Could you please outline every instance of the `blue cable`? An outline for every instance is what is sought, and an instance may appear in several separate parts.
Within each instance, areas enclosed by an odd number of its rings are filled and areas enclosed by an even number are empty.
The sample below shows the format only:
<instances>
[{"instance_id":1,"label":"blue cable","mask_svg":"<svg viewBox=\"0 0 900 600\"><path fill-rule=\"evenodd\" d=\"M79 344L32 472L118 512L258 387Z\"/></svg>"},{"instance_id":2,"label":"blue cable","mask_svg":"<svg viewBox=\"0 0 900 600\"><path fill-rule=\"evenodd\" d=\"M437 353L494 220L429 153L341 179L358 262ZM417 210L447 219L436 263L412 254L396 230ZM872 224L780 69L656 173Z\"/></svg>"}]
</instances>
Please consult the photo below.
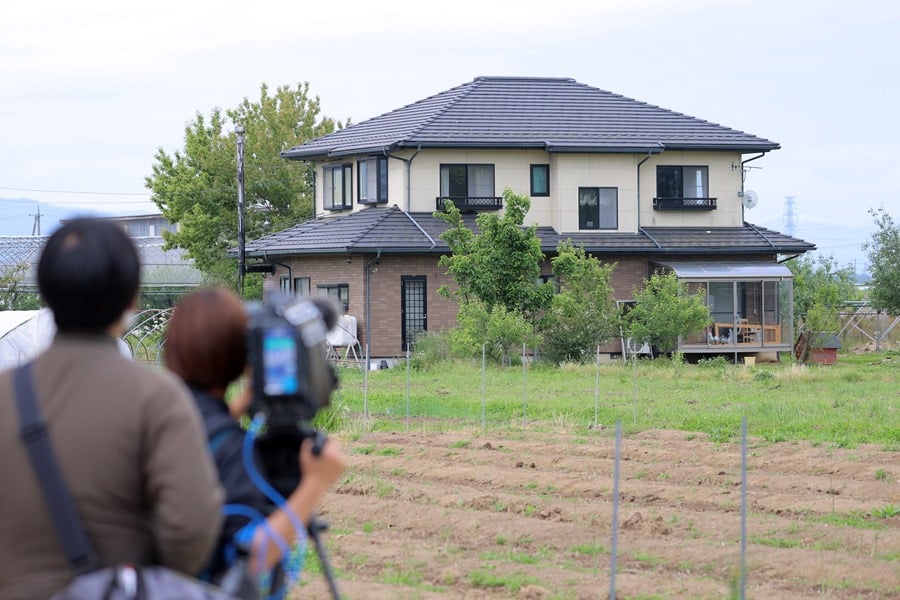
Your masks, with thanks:
<instances>
[{"instance_id":1,"label":"blue cable","mask_svg":"<svg viewBox=\"0 0 900 600\"><path fill-rule=\"evenodd\" d=\"M279 592L279 597L285 593L288 587L298 579L303 567L304 555L307 543L307 536L305 527L280 493L272 487L258 471L253 459L253 445L258 433L265 423L265 416L260 414L253 419L244 438L242 451L244 465L249 477L256 487L271 501L289 517L297 533L297 544L301 547L295 560L291 561L291 553L284 539L267 527L266 532L272 535L282 552L281 564L285 572L285 584Z\"/></svg>"},{"instance_id":2,"label":"blue cable","mask_svg":"<svg viewBox=\"0 0 900 600\"><path fill-rule=\"evenodd\" d=\"M279 547L282 553L282 557L290 554L290 549L285 539L274 531L268 523L264 515L259 511L245 505L229 504L222 507L222 511L225 516L241 516L248 519L249 523L239 530L235 537L243 544L249 547L252 537L252 533L257 527L261 527L267 535L271 537ZM265 561L265 554L261 558Z\"/></svg>"}]
</instances>

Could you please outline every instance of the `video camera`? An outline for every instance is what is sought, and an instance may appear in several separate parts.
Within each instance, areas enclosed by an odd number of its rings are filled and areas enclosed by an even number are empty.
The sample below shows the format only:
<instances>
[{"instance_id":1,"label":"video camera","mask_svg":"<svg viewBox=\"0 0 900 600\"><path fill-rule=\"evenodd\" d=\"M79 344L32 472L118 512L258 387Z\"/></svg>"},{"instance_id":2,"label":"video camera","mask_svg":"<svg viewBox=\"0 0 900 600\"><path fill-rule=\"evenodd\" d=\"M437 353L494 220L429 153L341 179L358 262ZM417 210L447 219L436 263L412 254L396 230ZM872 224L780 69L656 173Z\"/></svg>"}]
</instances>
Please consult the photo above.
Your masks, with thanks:
<instances>
[{"instance_id":1,"label":"video camera","mask_svg":"<svg viewBox=\"0 0 900 600\"><path fill-rule=\"evenodd\" d=\"M247 304L248 321L247 338L248 359L253 371L250 416L265 415L265 428L256 441L268 481L282 496L287 497L295 489L301 478L298 456L301 443L307 438L316 437L314 452L320 451L325 436L314 429L311 422L320 409L330 404L331 395L338 382L335 371L326 356L326 335L337 323L339 312L336 304L325 298L300 298L270 291L264 303Z\"/></svg>"}]
</instances>

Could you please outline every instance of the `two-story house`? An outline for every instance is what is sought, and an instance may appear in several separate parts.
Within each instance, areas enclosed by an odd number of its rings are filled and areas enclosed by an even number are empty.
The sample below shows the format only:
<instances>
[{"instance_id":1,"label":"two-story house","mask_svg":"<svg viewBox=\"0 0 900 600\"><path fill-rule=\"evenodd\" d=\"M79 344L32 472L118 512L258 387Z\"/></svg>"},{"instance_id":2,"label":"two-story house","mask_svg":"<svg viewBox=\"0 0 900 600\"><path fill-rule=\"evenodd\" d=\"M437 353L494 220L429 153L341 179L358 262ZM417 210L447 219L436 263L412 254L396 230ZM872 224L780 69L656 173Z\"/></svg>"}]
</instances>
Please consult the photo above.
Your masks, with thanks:
<instances>
[{"instance_id":1,"label":"two-story house","mask_svg":"<svg viewBox=\"0 0 900 600\"><path fill-rule=\"evenodd\" d=\"M753 353L791 350L792 273L778 261L815 249L813 244L745 222L744 166L780 146L775 142L588 86L567 78L479 77L470 82L285 151L282 157L316 164L316 219L247 243L245 256L270 265L283 290L301 294L326 294L337 298L357 321L359 338L371 357L400 357L418 332L454 326L457 306L437 294L438 287L454 282L436 262L448 249L439 237L447 225L432 216L450 200L465 213L471 228L479 211L503 211L501 192L507 187L532 199L526 224L536 224L544 253L552 257L559 241L569 239L603 261L617 263L612 282L618 302L632 301L633 290L656 269L671 269L693 289L704 289L714 318L708 327L681 341L680 348L685 353ZM619 341L605 348L611 355L623 352ZM542 269L549 276L549 261Z\"/></svg>"}]
</instances>

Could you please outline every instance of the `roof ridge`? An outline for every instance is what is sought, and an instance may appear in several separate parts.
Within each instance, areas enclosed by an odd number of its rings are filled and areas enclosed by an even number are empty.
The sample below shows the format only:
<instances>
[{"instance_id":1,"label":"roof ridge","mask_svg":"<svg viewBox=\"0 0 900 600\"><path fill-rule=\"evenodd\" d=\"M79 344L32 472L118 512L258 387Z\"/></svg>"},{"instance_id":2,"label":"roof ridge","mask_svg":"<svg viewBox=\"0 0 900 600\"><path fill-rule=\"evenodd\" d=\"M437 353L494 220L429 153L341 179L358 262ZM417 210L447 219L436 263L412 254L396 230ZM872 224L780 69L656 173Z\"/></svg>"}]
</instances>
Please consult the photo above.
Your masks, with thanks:
<instances>
[{"instance_id":1,"label":"roof ridge","mask_svg":"<svg viewBox=\"0 0 900 600\"><path fill-rule=\"evenodd\" d=\"M456 89L469 87L465 91L457 96L456 99L449 102L444 107L437 111L429 118L421 122L417 128L413 129L407 137L411 137L418 134L428 125L447 112L450 108L454 106L473 92L480 85L484 78L476 77L473 81L440 93L438 95L446 94Z\"/></svg>"},{"instance_id":2,"label":"roof ridge","mask_svg":"<svg viewBox=\"0 0 900 600\"><path fill-rule=\"evenodd\" d=\"M366 235L375 229L386 219L387 219L391 211L400 211L399 207L391 206L392 207L387 207L383 214L374 219L370 226L364 229L359 230L358 235L353 236L351 246L355 244ZM378 207L369 207L363 210L380 210ZM340 219L349 217L353 215L352 211L351 213ZM357 211L361 213L363 211Z\"/></svg>"},{"instance_id":3,"label":"roof ridge","mask_svg":"<svg viewBox=\"0 0 900 600\"><path fill-rule=\"evenodd\" d=\"M508 81L512 80L533 81L557 81L577 83L575 79L570 77L535 76L477 76L473 81L485 80L486 81Z\"/></svg>"}]
</instances>

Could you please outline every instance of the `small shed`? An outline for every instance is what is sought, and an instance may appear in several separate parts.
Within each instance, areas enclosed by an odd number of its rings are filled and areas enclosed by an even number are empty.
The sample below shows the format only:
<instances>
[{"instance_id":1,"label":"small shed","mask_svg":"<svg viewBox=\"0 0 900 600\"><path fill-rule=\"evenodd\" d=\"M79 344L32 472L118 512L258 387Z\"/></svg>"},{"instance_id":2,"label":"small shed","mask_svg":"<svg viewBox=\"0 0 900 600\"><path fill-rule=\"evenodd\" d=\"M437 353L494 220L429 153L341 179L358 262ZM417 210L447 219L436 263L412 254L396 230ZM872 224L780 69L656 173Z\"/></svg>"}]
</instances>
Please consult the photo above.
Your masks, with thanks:
<instances>
[{"instance_id":1,"label":"small shed","mask_svg":"<svg viewBox=\"0 0 900 600\"><path fill-rule=\"evenodd\" d=\"M809 335L812 341L809 354L809 362L817 364L835 364L837 360L837 351L841 346L840 339L836 334L819 332ZM795 348L795 356L799 358L804 353L807 342L807 333L803 333L798 338Z\"/></svg>"}]
</instances>

